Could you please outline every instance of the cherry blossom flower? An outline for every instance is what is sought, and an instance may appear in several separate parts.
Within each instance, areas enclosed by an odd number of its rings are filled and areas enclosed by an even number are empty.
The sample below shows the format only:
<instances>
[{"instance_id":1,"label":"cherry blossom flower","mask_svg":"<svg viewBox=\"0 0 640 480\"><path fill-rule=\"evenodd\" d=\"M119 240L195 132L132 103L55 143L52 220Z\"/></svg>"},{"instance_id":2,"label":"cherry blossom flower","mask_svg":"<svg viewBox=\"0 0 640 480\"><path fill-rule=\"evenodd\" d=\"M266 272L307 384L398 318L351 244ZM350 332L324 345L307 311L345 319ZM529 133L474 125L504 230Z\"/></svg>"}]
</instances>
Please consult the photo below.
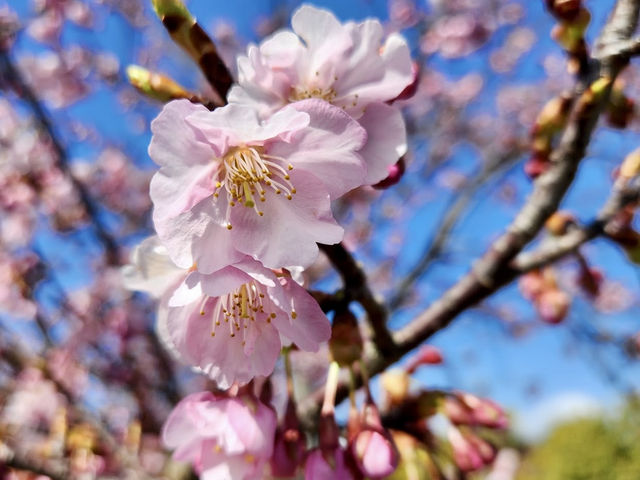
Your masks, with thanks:
<instances>
[{"instance_id":1,"label":"cherry blossom flower","mask_svg":"<svg viewBox=\"0 0 640 480\"><path fill-rule=\"evenodd\" d=\"M342 25L331 12L305 4L295 12L292 19L292 31L280 31L263 41L260 46L250 45L246 55L238 58L239 85L232 88L228 96L229 102L250 105L257 109L265 118L286 104L310 98L319 98L341 108L358 121L368 132L368 141L361 153L367 162L368 170L365 184L374 184L384 179L388 174L387 168L397 162L406 152L406 135L404 122L400 110L385 103L394 100L414 79L409 47L399 34L392 34L383 42L383 27L377 20L369 19L359 23L349 22Z\"/></svg>"},{"instance_id":2,"label":"cherry blossom flower","mask_svg":"<svg viewBox=\"0 0 640 480\"><path fill-rule=\"evenodd\" d=\"M317 351L321 342L327 341L330 336L330 326L328 320L314 299L289 276L279 276L248 256L212 274L203 274L194 270L182 270L172 265L164 247L158 243L157 237L150 237L133 254L134 264L124 269L126 287L144 290L161 297L157 328L160 336L171 351L185 362L196 367L215 381L220 388L228 388L235 382L246 383L257 375L269 375L273 370L283 343L291 341L304 351Z\"/></svg>"},{"instance_id":3,"label":"cherry blossom flower","mask_svg":"<svg viewBox=\"0 0 640 480\"><path fill-rule=\"evenodd\" d=\"M195 264L200 272L211 273L249 255L271 268L296 265L307 266L315 260L318 250L316 243L334 244L342 239L343 231L334 220L330 208L330 200L362 184L365 174L365 165L357 152L365 142L366 132L344 112L324 102L311 100L284 108L265 121L260 121L254 110L247 106L229 105L211 112L186 100L170 102L152 125L153 136L149 149L150 155L161 167L151 181L150 194L155 207L153 217L157 232L177 266L188 269Z\"/></svg>"},{"instance_id":4,"label":"cherry blossom flower","mask_svg":"<svg viewBox=\"0 0 640 480\"><path fill-rule=\"evenodd\" d=\"M274 411L254 397L246 396L232 398L217 396L209 392L201 392L190 395L179 402L165 423L163 430L163 441L168 448L176 449L173 455L175 459L191 462L202 480L242 480L263 478L263 470L272 453L276 424L276 416Z\"/></svg>"}]
</instances>

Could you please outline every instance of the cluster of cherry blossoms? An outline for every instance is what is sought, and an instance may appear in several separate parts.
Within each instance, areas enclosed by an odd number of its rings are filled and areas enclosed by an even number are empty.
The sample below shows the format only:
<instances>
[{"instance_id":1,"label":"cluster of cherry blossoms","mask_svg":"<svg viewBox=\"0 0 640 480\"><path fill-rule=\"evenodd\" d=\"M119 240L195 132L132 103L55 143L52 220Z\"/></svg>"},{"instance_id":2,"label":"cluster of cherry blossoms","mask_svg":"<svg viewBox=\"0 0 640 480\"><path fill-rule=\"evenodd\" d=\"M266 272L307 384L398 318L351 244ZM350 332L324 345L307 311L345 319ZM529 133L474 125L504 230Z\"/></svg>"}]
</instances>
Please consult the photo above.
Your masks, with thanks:
<instances>
[{"instance_id":1,"label":"cluster of cherry blossoms","mask_svg":"<svg viewBox=\"0 0 640 480\"><path fill-rule=\"evenodd\" d=\"M282 348L292 343L300 350L314 352L331 336L330 323L318 304L299 282L302 270L313 264L319 253L318 244L334 244L342 241L344 230L333 217L330 203L355 188L387 181L407 149L405 125L399 108L391 104L414 83L415 73L406 41L396 33L385 38L378 20L341 24L331 12L304 5L292 17L293 31L279 31L237 59L239 79L229 92L227 105L212 110L186 99L169 102L150 126L153 134L148 154L161 167L152 178L150 188L156 236L144 240L132 253L132 264L123 269L127 288L146 291L159 298L157 331L166 346L178 359L211 378L219 389L235 391L256 377L271 375ZM191 461L204 478L262 478L263 466L274 450L275 414L255 397L199 393L180 402L165 426L165 444L176 449L175 458Z\"/></svg>"}]
</instances>

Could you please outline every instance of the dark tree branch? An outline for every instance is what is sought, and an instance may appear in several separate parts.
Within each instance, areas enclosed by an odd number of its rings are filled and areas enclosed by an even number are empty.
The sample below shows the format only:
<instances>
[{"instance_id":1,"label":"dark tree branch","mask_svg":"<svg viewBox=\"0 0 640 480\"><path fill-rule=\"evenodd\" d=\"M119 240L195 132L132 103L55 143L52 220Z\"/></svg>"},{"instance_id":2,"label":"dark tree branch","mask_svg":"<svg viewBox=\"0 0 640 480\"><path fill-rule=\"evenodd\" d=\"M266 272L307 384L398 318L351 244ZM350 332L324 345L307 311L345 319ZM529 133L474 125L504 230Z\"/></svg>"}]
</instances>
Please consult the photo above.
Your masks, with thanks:
<instances>
[{"instance_id":1,"label":"dark tree branch","mask_svg":"<svg viewBox=\"0 0 640 480\"><path fill-rule=\"evenodd\" d=\"M344 286L341 292L341 299L345 309L350 301L358 301L366 311L368 320L373 331L373 340L378 349L382 352L389 353L396 349L393 340L386 326L388 312L382 303L376 299L368 285L366 273L341 243L334 245L320 245L321 250L325 253L341 276Z\"/></svg>"},{"instance_id":2,"label":"dark tree branch","mask_svg":"<svg viewBox=\"0 0 640 480\"><path fill-rule=\"evenodd\" d=\"M598 236L606 234L607 226L623 208L640 200L640 182L637 178L630 182L618 180L614 186L611 195L595 220L582 228L574 228L561 237L554 238L544 243L536 250L520 254L512 263L512 267L520 273L524 273L550 264L564 257L569 254L577 252L580 246Z\"/></svg>"}]
</instances>

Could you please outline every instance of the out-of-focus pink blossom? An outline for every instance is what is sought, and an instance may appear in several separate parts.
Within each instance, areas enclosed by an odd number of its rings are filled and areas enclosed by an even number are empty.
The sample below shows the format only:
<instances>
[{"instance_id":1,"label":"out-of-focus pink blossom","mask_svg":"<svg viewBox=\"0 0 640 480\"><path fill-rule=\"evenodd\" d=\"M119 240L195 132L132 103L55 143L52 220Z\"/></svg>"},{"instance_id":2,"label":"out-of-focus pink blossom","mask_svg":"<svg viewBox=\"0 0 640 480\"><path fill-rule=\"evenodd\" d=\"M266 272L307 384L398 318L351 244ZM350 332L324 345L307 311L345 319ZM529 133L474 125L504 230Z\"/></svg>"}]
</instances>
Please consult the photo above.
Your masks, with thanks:
<instances>
[{"instance_id":1,"label":"out-of-focus pink blossom","mask_svg":"<svg viewBox=\"0 0 640 480\"><path fill-rule=\"evenodd\" d=\"M450 427L447 433L447 437L452 447L454 460L456 464L462 471L469 472L478 470L492 462L495 457L495 449L486 441L469 431L461 432L457 427Z\"/></svg>"},{"instance_id":2,"label":"out-of-focus pink blossom","mask_svg":"<svg viewBox=\"0 0 640 480\"><path fill-rule=\"evenodd\" d=\"M423 53L428 54L438 53L446 58L459 58L470 54L484 44L489 37L493 26L489 18L480 14L475 14L471 12L446 15L437 20L434 24L421 39L420 46Z\"/></svg>"},{"instance_id":3,"label":"out-of-focus pink blossom","mask_svg":"<svg viewBox=\"0 0 640 480\"><path fill-rule=\"evenodd\" d=\"M306 449L306 441L304 433L300 429L299 421L297 417L293 401L289 398L285 412L283 423L276 431L273 455L270 462L272 475L284 478L293 477L302 465Z\"/></svg>"},{"instance_id":4,"label":"out-of-focus pink blossom","mask_svg":"<svg viewBox=\"0 0 640 480\"><path fill-rule=\"evenodd\" d=\"M503 409L493 401L463 392L456 392L454 395L445 397L443 405L443 412L449 419L453 423L457 425L482 426L489 428L503 429L508 426L508 419Z\"/></svg>"},{"instance_id":5,"label":"out-of-focus pink blossom","mask_svg":"<svg viewBox=\"0 0 640 480\"><path fill-rule=\"evenodd\" d=\"M37 307L32 298L32 291L36 284L40 279L42 275L41 265L38 258L34 255L28 254L20 256L12 256L1 250L0 251L0 310L15 317L26 319L31 319L36 315Z\"/></svg>"},{"instance_id":6,"label":"out-of-focus pink blossom","mask_svg":"<svg viewBox=\"0 0 640 480\"><path fill-rule=\"evenodd\" d=\"M348 22L342 25L333 14L326 10L304 5L294 13L292 20L293 31L281 31L264 40L260 46L250 45L246 55L238 58L239 85L232 88L228 97L230 102L250 105L266 118L286 104L310 98L319 98L342 109L358 121L367 130L368 138L362 154L368 164L365 184L377 183L387 176L387 167L394 164L407 150L404 120L399 110L384 103L397 97L415 79L408 45L400 35L392 34L384 41L382 25L376 20L369 19L361 23Z\"/></svg>"},{"instance_id":7,"label":"out-of-focus pink blossom","mask_svg":"<svg viewBox=\"0 0 640 480\"><path fill-rule=\"evenodd\" d=\"M342 447L335 450L324 452L318 448L311 450L308 456L305 465L305 480L354 480L355 478L351 470L348 465L347 457L347 453Z\"/></svg>"},{"instance_id":8,"label":"out-of-focus pink blossom","mask_svg":"<svg viewBox=\"0 0 640 480\"><path fill-rule=\"evenodd\" d=\"M352 119L339 109L318 100L308 100L284 108L265 121L260 121L251 107L230 104L213 112L186 100L170 102L152 125L153 136L149 149L150 155L161 167L151 181L150 193L155 207L153 216L156 229L174 262L182 268L189 268L195 264L200 272L211 273L249 254L270 268L298 265L305 266L315 261L318 251L317 242L331 244L341 241L343 232L332 217L329 201L364 183L365 166L358 152L366 138L366 132Z\"/></svg>"},{"instance_id":9,"label":"out-of-focus pink blossom","mask_svg":"<svg viewBox=\"0 0 640 480\"><path fill-rule=\"evenodd\" d=\"M162 436L166 446L174 450L173 457L178 460L191 462L203 480L243 480L264 478L263 470L273 451L273 445L276 426L276 416L274 411L254 397L244 396L232 398L216 396L208 391L190 395L178 403L164 425Z\"/></svg>"},{"instance_id":10,"label":"out-of-focus pink blossom","mask_svg":"<svg viewBox=\"0 0 640 480\"><path fill-rule=\"evenodd\" d=\"M32 429L43 427L48 428L59 410L65 406L64 397L58 393L54 383L45 379L40 371L33 368L25 369L19 376L15 387L9 396L0 414L0 422L19 428Z\"/></svg>"},{"instance_id":11,"label":"out-of-focus pink blossom","mask_svg":"<svg viewBox=\"0 0 640 480\"><path fill-rule=\"evenodd\" d=\"M151 205L148 193L150 174L136 168L131 159L115 148L108 148L102 151L94 163L90 164L74 164L74 171L76 178L80 179L95 196L101 199L108 208L127 217L133 224L138 224L149 209Z\"/></svg>"},{"instance_id":12,"label":"out-of-focus pink blossom","mask_svg":"<svg viewBox=\"0 0 640 480\"><path fill-rule=\"evenodd\" d=\"M408 28L416 24L420 20L420 15L416 7L415 1L411 0L389 0L388 3L389 17L395 27L401 29Z\"/></svg>"},{"instance_id":13,"label":"out-of-focus pink blossom","mask_svg":"<svg viewBox=\"0 0 640 480\"><path fill-rule=\"evenodd\" d=\"M73 359L72 352L59 349L53 349L49 352L48 361L48 365L54 379L61 384L70 392L79 397L85 390L88 384L88 373L85 368Z\"/></svg>"},{"instance_id":14,"label":"out-of-focus pink blossom","mask_svg":"<svg viewBox=\"0 0 640 480\"><path fill-rule=\"evenodd\" d=\"M561 322L566 318L571 302L571 297L564 291L557 289L547 289L538 298L536 305L541 318L546 322L552 324L556 324Z\"/></svg>"},{"instance_id":15,"label":"out-of-focus pink blossom","mask_svg":"<svg viewBox=\"0 0 640 480\"><path fill-rule=\"evenodd\" d=\"M30 55L25 55L20 58L19 65L32 89L38 93L52 108L60 108L70 105L88 94L89 88L86 80L92 68L94 58L90 51L80 47L74 46L58 52L49 51L38 56Z\"/></svg>"}]
</instances>

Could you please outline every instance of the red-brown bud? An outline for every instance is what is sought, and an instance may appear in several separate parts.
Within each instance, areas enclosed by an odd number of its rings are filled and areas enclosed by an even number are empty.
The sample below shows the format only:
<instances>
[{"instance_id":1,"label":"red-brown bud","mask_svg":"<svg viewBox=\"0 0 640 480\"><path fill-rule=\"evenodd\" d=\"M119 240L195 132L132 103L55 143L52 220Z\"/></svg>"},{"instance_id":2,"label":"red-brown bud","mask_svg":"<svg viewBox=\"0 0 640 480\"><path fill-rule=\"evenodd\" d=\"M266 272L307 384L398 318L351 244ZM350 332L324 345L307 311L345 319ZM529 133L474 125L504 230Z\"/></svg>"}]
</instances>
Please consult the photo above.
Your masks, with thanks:
<instances>
[{"instance_id":1,"label":"red-brown bud","mask_svg":"<svg viewBox=\"0 0 640 480\"><path fill-rule=\"evenodd\" d=\"M582 6L582 0L546 0L547 7L554 17L563 21L573 21L578 15Z\"/></svg>"},{"instance_id":2,"label":"red-brown bud","mask_svg":"<svg viewBox=\"0 0 640 480\"><path fill-rule=\"evenodd\" d=\"M349 366L362 358L363 347L363 343L359 328L357 319L353 313L348 310L343 310L335 314L332 326L332 335L329 342L329 346L333 359L341 366Z\"/></svg>"}]
</instances>

